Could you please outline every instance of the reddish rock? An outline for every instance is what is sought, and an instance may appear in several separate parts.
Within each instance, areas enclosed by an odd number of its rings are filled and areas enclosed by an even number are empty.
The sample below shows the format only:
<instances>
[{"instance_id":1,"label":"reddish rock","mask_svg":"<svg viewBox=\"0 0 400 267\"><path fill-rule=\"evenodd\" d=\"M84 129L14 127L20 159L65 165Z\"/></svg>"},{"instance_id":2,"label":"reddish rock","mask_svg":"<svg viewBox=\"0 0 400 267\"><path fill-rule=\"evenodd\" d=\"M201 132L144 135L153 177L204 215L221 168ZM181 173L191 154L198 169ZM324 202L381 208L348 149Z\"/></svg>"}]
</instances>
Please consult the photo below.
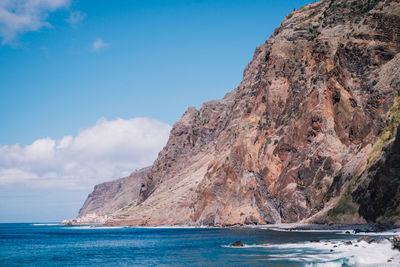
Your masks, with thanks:
<instances>
[{"instance_id":1,"label":"reddish rock","mask_svg":"<svg viewBox=\"0 0 400 267\"><path fill-rule=\"evenodd\" d=\"M217 225L221 226L289 222L363 223L380 220L396 223L396 212L400 205L400 178L397 171L399 166L398 156L400 152L397 147L399 137L397 125L400 121L400 1L327 0L308 5L288 15L267 42L256 48L253 59L246 67L241 84L221 100L204 103L200 110L190 107L173 127L167 144L161 152L141 186L138 202L112 214L107 224L132 225L161 225L174 224ZM394 198L390 202L381 194L387 194Z\"/></svg>"}]
</instances>

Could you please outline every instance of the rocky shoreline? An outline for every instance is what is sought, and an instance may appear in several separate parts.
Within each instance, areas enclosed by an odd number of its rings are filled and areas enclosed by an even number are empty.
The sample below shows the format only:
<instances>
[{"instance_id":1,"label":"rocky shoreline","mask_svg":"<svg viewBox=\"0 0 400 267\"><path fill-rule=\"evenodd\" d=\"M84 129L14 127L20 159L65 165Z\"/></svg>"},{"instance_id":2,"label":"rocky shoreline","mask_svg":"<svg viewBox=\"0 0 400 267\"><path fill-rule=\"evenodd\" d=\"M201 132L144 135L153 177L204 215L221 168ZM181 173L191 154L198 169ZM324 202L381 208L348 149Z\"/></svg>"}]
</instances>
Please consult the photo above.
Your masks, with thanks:
<instances>
[{"instance_id":1,"label":"rocky shoreline","mask_svg":"<svg viewBox=\"0 0 400 267\"><path fill-rule=\"evenodd\" d=\"M400 233L400 229L393 226L376 224L364 225L318 225L282 224L264 228L273 230L293 232L297 231L302 232L320 232L329 231L327 232L337 231L344 236L342 239L312 239L302 242L295 242L292 244L286 244L284 248L293 248L302 249L311 248L319 250L325 255L339 258L344 255L353 260L353 263L349 266L358 266L367 263L368 266L398 266L400 263L400 237L398 233ZM251 245L247 244L240 240L236 240L227 246L231 248L247 248L251 247L270 248L275 248L280 245L265 243L266 244ZM364 255L374 258L374 262L371 262L371 259Z\"/></svg>"},{"instance_id":2,"label":"rocky shoreline","mask_svg":"<svg viewBox=\"0 0 400 267\"><path fill-rule=\"evenodd\" d=\"M290 231L312 230L316 231L320 230L322 231L339 230L350 231L353 233L378 233L393 230L398 228L398 226L394 225L374 223L372 224L308 224L294 223L292 224L276 224L255 226L255 227L287 230Z\"/></svg>"},{"instance_id":3,"label":"rocky shoreline","mask_svg":"<svg viewBox=\"0 0 400 267\"><path fill-rule=\"evenodd\" d=\"M348 258L357 257L357 254L362 255L366 258L359 258L351 263L350 266L359 266L365 264L369 266L385 266L389 263L389 266L398 266L400 263L400 254L399 243L400 237L396 235L392 238L379 238L377 239L366 236L361 237L355 240L311 240L307 242L288 244L284 247L297 248L297 249L312 248L317 249L323 252L324 250L324 255L328 255L340 259L342 255L346 255ZM245 248L254 247L265 248L267 249L276 247L279 245L271 244L248 245L239 240L230 244L228 247L233 248ZM365 254L369 254L370 258L365 257ZM374 261L370 261L372 257Z\"/></svg>"},{"instance_id":4,"label":"rocky shoreline","mask_svg":"<svg viewBox=\"0 0 400 267\"><path fill-rule=\"evenodd\" d=\"M393 231L394 234L398 232L400 233L400 228L394 225L382 224L377 223L371 224L313 224L291 223L283 223L279 224L249 225L233 225L229 226L211 225L184 224L164 225L141 225L133 226L127 225L124 227L141 228L253 228L277 230L288 231L343 231L348 234L355 234L362 233L366 234L371 233L380 233L388 231ZM109 227L106 223L108 216L104 215L89 214L85 216L62 221L61 224L66 225L73 225L77 226L82 225L94 225L100 227L104 226Z\"/></svg>"}]
</instances>

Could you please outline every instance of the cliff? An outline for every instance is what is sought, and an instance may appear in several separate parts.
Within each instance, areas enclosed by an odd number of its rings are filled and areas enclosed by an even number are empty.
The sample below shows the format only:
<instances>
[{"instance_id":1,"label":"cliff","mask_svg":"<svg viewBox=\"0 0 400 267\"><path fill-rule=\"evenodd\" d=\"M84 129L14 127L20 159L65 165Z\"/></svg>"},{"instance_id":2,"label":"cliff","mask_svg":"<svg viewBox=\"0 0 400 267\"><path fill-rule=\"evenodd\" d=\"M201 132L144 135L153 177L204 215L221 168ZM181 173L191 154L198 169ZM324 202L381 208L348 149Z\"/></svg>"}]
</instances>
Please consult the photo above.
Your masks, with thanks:
<instances>
[{"instance_id":1,"label":"cliff","mask_svg":"<svg viewBox=\"0 0 400 267\"><path fill-rule=\"evenodd\" d=\"M168 224L217 225L221 226L288 222L345 223L387 222L400 224L400 156L398 127L400 118L400 0L326 0L308 5L288 15L267 42L256 48L253 58L244 71L243 79L239 86L220 100L204 103L200 110L190 107L174 125L167 143L141 184L138 198L123 208L111 213L105 224L112 225L164 225Z\"/></svg>"},{"instance_id":2,"label":"cliff","mask_svg":"<svg viewBox=\"0 0 400 267\"><path fill-rule=\"evenodd\" d=\"M140 187L142 184L144 179L151 169L150 167L146 167L132 173L127 177L122 178L108 182L103 183L95 186L93 192L89 194L82 208L80 209L78 217L70 220L63 221L64 224L103 224L108 219L109 215L135 201L139 197Z\"/></svg>"}]
</instances>

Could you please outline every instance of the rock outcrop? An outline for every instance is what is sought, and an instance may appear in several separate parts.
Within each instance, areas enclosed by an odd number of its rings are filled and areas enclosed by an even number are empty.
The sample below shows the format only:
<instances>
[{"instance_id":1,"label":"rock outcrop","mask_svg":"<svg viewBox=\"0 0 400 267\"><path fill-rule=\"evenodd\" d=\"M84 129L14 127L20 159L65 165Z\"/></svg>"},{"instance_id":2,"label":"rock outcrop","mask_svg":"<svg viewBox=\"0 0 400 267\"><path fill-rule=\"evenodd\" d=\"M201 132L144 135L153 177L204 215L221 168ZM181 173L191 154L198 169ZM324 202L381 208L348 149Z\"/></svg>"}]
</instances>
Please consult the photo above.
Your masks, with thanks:
<instances>
[{"instance_id":1,"label":"rock outcrop","mask_svg":"<svg viewBox=\"0 0 400 267\"><path fill-rule=\"evenodd\" d=\"M88 197L83 206L79 212L79 217L92 213L99 215L108 215L124 207L134 201L139 197L140 187L144 179L151 169L150 167L146 167L134 172L127 177L118 179L110 182L106 182L95 186L93 192Z\"/></svg>"},{"instance_id":2,"label":"rock outcrop","mask_svg":"<svg viewBox=\"0 0 400 267\"><path fill-rule=\"evenodd\" d=\"M326 0L311 4L289 14L267 42L256 48L253 59L245 69L241 84L221 100L204 103L200 110L190 107L173 127L167 144L160 153L140 187L138 199L111 214L106 225L167 225L181 224L222 226L287 222L350 223L384 222L400 223L400 206L399 135L400 108L400 2L396 0Z\"/></svg>"},{"instance_id":3,"label":"rock outcrop","mask_svg":"<svg viewBox=\"0 0 400 267\"><path fill-rule=\"evenodd\" d=\"M125 207L138 199L141 186L145 177L147 176L151 169L151 167L146 167L132 173L127 177L122 178L112 181L103 183L95 186L93 192L89 194L82 208L80 209L78 217L70 220L63 221L64 224L103 224L108 220L109 216L118 210Z\"/></svg>"}]
</instances>

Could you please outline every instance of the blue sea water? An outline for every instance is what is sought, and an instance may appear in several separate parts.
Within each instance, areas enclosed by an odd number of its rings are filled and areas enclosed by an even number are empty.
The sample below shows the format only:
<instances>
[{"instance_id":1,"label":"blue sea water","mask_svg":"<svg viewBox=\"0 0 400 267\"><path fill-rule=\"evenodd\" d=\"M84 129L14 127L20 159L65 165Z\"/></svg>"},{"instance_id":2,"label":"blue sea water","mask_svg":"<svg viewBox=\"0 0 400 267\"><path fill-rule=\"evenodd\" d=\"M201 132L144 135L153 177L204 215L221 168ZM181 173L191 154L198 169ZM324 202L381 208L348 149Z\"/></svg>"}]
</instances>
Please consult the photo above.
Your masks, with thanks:
<instances>
[{"instance_id":1,"label":"blue sea water","mask_svg":"<svg viewBox=\"0 0 400 267\"><path fill-rule=\"evenodd\" d=\"M312 247L308 248L260 247L259 244L289 244L306 242L314 239L327 240L343 240L347 236L329 232L289 232L250 228L131 228L127 227L119 228L100 228L26 223L22 224L0 224L0 266L7 266L307 266L325 262L321 251ZM249 246L242 248L231 248L226 246L239 239ZM333 259L343 266L347 266L346 259Z\"/></svg>"}]
</instances>

